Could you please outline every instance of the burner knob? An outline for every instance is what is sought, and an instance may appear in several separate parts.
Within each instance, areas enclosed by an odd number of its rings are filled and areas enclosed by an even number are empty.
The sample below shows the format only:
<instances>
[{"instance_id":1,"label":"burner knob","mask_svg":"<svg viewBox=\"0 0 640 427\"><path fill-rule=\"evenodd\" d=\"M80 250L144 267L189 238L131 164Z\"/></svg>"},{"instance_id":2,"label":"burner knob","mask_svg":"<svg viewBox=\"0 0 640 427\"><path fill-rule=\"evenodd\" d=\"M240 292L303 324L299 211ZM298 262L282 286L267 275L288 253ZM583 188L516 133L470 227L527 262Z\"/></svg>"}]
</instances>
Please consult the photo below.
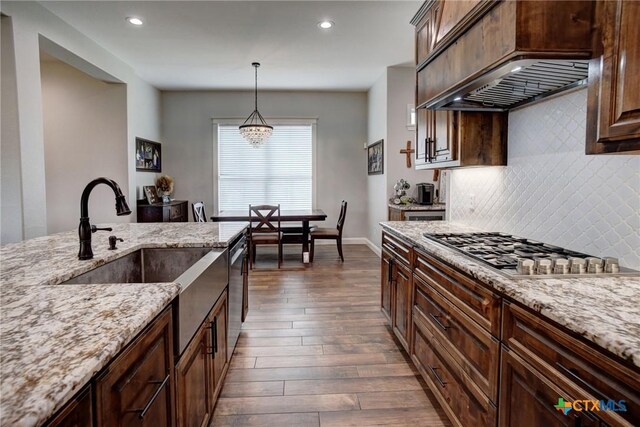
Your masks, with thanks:
<instances>
[{"instance_id":1,"label":"burner knob","mask_svg":"<svg viewBox=\"0 0 640 427\"><path fill-rule=\"evenodd\" d=\"M569 272L569 260L563 258L559 258L555 260L555 261L553 270L554 274L568 274Z\"/></svg>"},{"instance_id":2,"label":"burner knob","mask_svg":"<svg viewBox=\"0 0 640 427\"><path fill-rule=\"evenodd\" d=\"M570 270L571 274L582 274L586 273L586 260L582 258L572 257L573 258L569 258L570 266Z\"/></svg>"},{"instance_id":3,"label":"burner knob","mask_svg":"<svg viewBox=\"0 0 640 427\"><path fill-rule=\"evenodd\" d=\"M618 273L620 268L619 265L619 261L617 258L611 257L605 257L603 258L604 262L604 271L607 273Z\"/></svg>"},{"instance_id":4,"label":"burner knob","mask_svg":"<svg viewBox=\"0 0 640 427\"><path fill-rule=\"evenodd\" d=\"M540 259L538 261L537 274L540 275L546 275L551 274L552 268L552 263L550 259Z\"/></svg>"},{"instance_id":5,"label":"burner knob","mask_svg":"<svg viewBox=\"0 0 640 427\"><path fill-rule=\"evenodd\" d=\"M534 261L530 259L523 258L519 259L518 258L517 271L518 273L524 275L533 275L534 273Z\"/></svg>"},{"instance_id":6,"label":"burner knob","mask_svg":"<svg viewBox=\"0 0 640 427\"><path fill-rule=\"evenodd\" d=\"M589 257L586 259L587 265L587 272L591 274L599 274L603 272L603 263L602 259L594 257Z\"/></svg>"}]
</instances>

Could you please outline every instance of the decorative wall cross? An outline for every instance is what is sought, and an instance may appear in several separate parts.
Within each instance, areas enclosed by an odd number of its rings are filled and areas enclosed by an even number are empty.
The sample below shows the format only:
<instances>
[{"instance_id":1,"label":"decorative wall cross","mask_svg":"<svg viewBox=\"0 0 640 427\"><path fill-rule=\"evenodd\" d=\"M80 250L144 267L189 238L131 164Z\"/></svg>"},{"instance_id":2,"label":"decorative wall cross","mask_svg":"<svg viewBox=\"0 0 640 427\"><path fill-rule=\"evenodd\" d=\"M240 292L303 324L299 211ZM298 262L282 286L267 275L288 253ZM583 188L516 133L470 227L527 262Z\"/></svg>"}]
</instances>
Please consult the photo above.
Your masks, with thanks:
<instances>
[{"instance_id":1,"label":"decorative wall cross","mask_svg":"<svg viewBox=\"0 0 640 427\"><path fill-rule=\"evenodd\" d=\"M406 156L406 162L407 168L411 168L412 164L411 162L412 154L415 153L415 150L411 148L412 141L408 140L406 145L406 149L401 149L399 153L407 155Z\"/></svg>"}]
</instances>

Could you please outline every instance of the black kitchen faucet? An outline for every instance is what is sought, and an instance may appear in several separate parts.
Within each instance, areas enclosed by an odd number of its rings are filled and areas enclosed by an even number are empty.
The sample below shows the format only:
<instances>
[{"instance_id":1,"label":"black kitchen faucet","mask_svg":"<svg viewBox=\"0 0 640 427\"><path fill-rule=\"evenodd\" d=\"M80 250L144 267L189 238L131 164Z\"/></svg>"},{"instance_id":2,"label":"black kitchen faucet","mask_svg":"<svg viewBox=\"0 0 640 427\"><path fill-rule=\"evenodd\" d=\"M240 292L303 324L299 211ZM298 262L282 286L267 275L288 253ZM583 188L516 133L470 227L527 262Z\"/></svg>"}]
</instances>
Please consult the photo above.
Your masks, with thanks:
<instances>
[{"instance_id":1,"label":"black kitchen faucet","mask_svg":"<svg viewBox=\"0 0 640 427\"><path fill-rule=\"evenodd\" d=\"M101 184L106 184L114 191L116 203L116 215L121 216L131 214L131 211L121 190L117 183L110 179L103 177L95 179L87 184L82 194L81 201L81 212L79 228L78 230L80 247L78 257L81 260L93 259L93 254L91 245L92 233L101 230L111 231L111 229L100 229L92 225L91 227L88 212L88 200L91 192L96 185Z\"/></svg>"}]
</instances>

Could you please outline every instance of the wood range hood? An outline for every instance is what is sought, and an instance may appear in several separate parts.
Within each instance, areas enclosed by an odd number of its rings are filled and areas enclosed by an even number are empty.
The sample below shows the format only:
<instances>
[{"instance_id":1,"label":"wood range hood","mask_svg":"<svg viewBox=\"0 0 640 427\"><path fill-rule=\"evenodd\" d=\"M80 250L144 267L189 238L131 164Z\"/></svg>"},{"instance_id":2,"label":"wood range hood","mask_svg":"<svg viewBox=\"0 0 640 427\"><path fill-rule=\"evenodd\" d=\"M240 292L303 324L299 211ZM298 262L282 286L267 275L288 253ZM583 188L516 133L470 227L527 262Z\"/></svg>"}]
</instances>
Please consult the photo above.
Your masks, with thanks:
<instances>
[{"instance_id":1,"label":"wood range hood","mask_svg":"<svg viewBox=\"0 0 640 427\"><path fill-rule=\"evenodd\" d=\"M434 0L425 2L411 22L417 27L417 108L470 111L506 111L565 90L586 85L593 45L595 1L530 1L510 0L506 1L484 0L457 1L453 0Z\"/></svg>"}]
</instances>

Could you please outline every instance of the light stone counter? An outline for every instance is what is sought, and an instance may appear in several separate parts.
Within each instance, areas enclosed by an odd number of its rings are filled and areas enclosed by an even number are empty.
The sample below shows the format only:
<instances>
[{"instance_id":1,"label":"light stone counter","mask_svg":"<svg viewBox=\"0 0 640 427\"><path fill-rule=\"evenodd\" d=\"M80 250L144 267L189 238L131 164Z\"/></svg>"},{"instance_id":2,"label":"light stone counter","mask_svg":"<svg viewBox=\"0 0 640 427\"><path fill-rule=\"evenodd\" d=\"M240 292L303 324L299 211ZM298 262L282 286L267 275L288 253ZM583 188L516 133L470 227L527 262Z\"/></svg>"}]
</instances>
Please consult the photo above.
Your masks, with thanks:
<instances>
[{"instance_id":1,"label":"light stone counter","mask_svg":"<svg viewBox=\"0 0 640 427\"><path fill-rule=\"evenodd\" d=\"M42 424L59 409L160 313L181 291L178 283L85 285L58 285L62 282L141 248L186 247L226 247L247 227L246 223L174 223L136 224L100 224L113 227L113 232L100 232L93 235L94 260L83 261L77 260L78 244L77 232L66 232L3 246L0 252L0 425L29 426ZM108 251L107 237L112 234L124 239L115 251Z\"/></svg>"},{"instance_id":2,"label":"light stone counter","mask_svg":"<svg viewBox=\"0 0 640 427\"><path fill-rule=\"evenodd\" d=\"M588 276L577 278L510 278L493 270L462 254L423 237L423 233L456 233L501 230L479 230L462 225L443 221L432 222L381 222L384 230L434 255L465 272L497 291L530 308L639 367L640 367L640 277L598 277Z\"/></svg>"}]
</instances>

